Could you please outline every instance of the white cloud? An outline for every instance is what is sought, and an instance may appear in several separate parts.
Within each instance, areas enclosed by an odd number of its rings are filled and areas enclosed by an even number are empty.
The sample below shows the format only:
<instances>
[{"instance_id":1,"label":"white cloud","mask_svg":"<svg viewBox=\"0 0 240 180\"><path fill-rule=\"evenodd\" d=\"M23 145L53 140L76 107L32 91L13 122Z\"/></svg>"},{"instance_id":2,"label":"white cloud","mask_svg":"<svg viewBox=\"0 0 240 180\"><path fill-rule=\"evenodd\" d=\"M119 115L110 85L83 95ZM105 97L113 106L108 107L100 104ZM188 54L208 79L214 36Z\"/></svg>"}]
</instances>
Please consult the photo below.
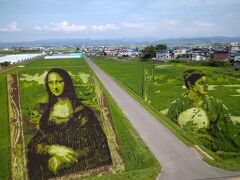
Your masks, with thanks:
<instances>
[{"instance_id":1,"label":"white cloud","mask_svg":"<svg viewBox=\"0 0 240 180\"><path fill-rule=\"evenodd\" d=\"M197 21L193 23L194 25L202 27L206 27L207 28L215 26L214 24L207 22L201 21Z\"/></svg>"},{"instance_id":2,"label":"white cloud","mask_svg":"<svg viewBox=\"0 0 240 180\"><path fill-rule=\"evenodd\" d=\"M232 4L239 3L239 0L180 0L180 2L185 3L183 4L191 6L208 5L215 5L224 4L224 5L228 4Z\"/></svg>"},{"instance_id":3,"label":"white cloud","mask_svg":"<svg viewBox=\"0 0 240 180\"><path fill-rule=\"evenodd\" d=\"M115 24L107 24L105 25L93 25L92 28L93 31L101 31L116 30L120 28Z\"/></svg>"},{"instance_id":4,"label":"white cloud","mask_svg":"<svg viewBox=\"0 0 240 180\"><path fill-rule=\"evenodd\" d=\"M0 27L0 32L17 32L21 31L21 29L17 27L17 22L13 22L7 25L7 27L1 28Z\"/></svg>"},{"instance_id":5,"label":"white cloud","mask_svg":"<svg viewBox=\"0 0 240 180\"><path fill-rule=\"evenodd\" d=\"M173 27L174 25L174 27L180 24L179 23L179 22L175 20L167 20L162 23L162 24L166 26L168 26L171 27L169 26Z\"/></svg>"},{"instance_id":6,"label":"white cloud","mask_svg":"<svg viewBox=\"0 0 240 180\"><path fill-rule=\"evenodd\" d=\"M129 29L141 31L150 32L155 30L159 27L156 26L158 26L157 24L159 23L149 22L123 22L122 25L124 27L127 29Z\"/></svg>"},{"instance_id":7,"label":"white cloud","mask_svg":"<svg viewBox=\"0 0 240 180\"><path fill-rule=\"evenodd\" d=\"M146 24L146 23L132 22L123 22L122 25L123 27L130 28L141 28L147 25Z\"/></svg>"},{"instance_id":8,"label":"white cloud","mask_svg":"<svg viewBox=\"0 0 240 180\"><path fill-rule=\"evenodd\" d=\"M56 31L73 32L78 32L85 31L89 29L95 32L97 31L101 31L116 30L120 28L115 24L96 25L88 26L84 25L72 24L66 21L63 21L59 23L51 23L51 25L46 25L42 26L36 25L34 28L34 30L43 31L43 30L52 31Z\"/></svg>"},{"instance_id":9,"label":"white cloud","mask_svg":"<svg viewBox=\"0 0 240 180\"><path fill-rule=\"evenodd\" d=\"M155 31L161 29L165 29L174 28L180 24L178 21L174 20L161 20L163 21L153 22L124 22L123 21L122 26L129 29L137 29L141 31Z\"/></svg>"},{"instance_id":10,"label":"white cloud","mask_svg":"<svg viewBox=\"0 0 240 180\"><path fill-rule=\"evenodd\" d=\"M59 23L53 23L50 25L38 26L37 24L34 28L34 30L42 31L43 30L56 31L73 32L79 32L84 31L88 29L88 26L75 24L70 24L70 23L66 21L63 21Z\"/></svg>"},{"instance_id":11,"label":"white cloud","mask_svg":"<svg viewBox=\"0 0 240 180\"><path fill-rule=\"evenodd\" d=\"M59 31L74 32L78 32L87 30L88 27L83 25L70 24L66 21L62 21L64 22L53 24L53 30L55 31Z\"/></svg>"},{"instance_id":12,"label":"white cloud","mask_svg":"<svg viewBox=\"0 0 240 180\"><path fill-rule=\"evenodd\" d=\"M124 22L121 24L123 28L125 33L126 33L130 36L134 37L139 36L144 36L142 37L149 36L154 36L159 33L159 31L165 27L161 26L159 22L155 22L151 21L152 22L146 21L139 21L141 22L136 21L134 22Z\"/></svg>"},{"instance_id":13,"label":"white cloud","mask_svg":"<svg viewBox=\"0 0 240 180\"><path fill-rule=\"evenodd\" d=\"M43 28L37 25L37 26L34 27L34 30L39 30L39 31L43 30Z\"/></svg>"}]
</instances>

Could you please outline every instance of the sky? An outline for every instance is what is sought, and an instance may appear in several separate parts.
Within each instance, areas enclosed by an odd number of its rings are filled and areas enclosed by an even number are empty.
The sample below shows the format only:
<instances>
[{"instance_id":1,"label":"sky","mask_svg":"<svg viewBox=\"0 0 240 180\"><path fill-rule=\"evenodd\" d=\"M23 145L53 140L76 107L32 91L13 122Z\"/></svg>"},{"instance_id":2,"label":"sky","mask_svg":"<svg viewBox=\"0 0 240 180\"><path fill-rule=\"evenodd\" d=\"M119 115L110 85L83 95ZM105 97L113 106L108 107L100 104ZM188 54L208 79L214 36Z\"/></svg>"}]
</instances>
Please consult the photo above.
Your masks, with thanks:
<instances>
[{"instance_id":1,"label":"sky","mask_svg":"<svg viewBox=\"0 0 240 180\"><path fill-rule=\"evenodd\" d=\"M39 0L0 0L0 42L7 42L29 41L47 39L70 39L75 38L80 39L84 38L101 39L120 39L124 38L128 39L141 38L154 38L158 39L175 38L209 37L212 36L230 36L228 37L240 36L240 0L117 0Z\"/></svg>"}]
</instances>

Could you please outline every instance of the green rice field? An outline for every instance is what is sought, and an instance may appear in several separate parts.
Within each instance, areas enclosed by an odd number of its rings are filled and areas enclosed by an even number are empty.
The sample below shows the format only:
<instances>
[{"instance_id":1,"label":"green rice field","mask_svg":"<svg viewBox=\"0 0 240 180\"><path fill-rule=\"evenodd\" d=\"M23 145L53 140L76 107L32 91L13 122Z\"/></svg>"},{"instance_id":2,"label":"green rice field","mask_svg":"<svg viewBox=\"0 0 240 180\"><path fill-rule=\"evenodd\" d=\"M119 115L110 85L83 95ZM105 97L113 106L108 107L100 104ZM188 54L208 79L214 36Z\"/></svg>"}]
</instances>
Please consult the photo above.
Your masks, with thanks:
<instances>
[{"instance_id":1,"label":"green rice field","mask_svg":"<svg viewBox=\"0 0 240 180\"><path fill-rule=\"evenodd\" d=\"M190 69L195 69L200 70L207 74L208 79L209 89L208 95L221 99L233 116L240 116L240 109L239 105L240 99L240 72L230 68L222 67L193 66L189 66L181 64L167 64L161 65L138 61L132 62L124 62L107 59L99 58L95 58L94 62L107 72L117 79L123 83L130 89L160 111L168 108L171 102L186 92L182 76L183 71Z\"/></svg>"},{"instance_id":2,"label":"green rice field","mask_svg":"<svg viewBox=\"0 0 240 180\"><path fill-rule=\"evenodd\" d=\"M92 59L96 64L111 76L131 94L136 99L150 111L156 117L172 131L186 144L190 146L199 145L202 149L216 159L213 161L206 159L208 163L230 170L240 170L240 157L238 152L234 157L230 155L223 158L219 156L210 150L204 147L198 139L192 136L187 133L175 123L174 123L164 116L169 107L172 102L186 93L186 89L183 80L183 73L185 70L194 69L200 70L207 75L208 87L208 95L221 100L226 107L231 118L235 123L240 124L240 108L239 104L240 100L240 72L235 70L233 67L219 67L201 66L197 65L193 66L177 63L156 64L144 61L117 61L110 58L100 57L96 57Z\"/></svg>"}]
</instances>

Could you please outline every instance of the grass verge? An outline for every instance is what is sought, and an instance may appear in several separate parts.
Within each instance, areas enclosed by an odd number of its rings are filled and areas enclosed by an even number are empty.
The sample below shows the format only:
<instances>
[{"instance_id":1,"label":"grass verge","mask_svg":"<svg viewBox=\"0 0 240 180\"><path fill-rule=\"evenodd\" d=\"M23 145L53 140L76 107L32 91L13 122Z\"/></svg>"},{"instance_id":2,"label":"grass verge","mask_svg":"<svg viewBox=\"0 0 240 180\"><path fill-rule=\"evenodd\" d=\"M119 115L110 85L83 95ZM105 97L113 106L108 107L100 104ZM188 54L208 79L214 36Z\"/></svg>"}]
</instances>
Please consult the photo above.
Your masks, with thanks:
<instances>
[{"instance_id":1,"label":"grass verge","mask_svg":"<svg viewBox=\"0 0 240 180\"><path fill-rule=\"evenodd\" d=\"M9 179L9 145L8 138L9 134L8 119L7 98L7 94L6 77L6 73L1 73L0 76L0 111L1 109L0 116L0 179Z\"/></svg>"}]
</instances>

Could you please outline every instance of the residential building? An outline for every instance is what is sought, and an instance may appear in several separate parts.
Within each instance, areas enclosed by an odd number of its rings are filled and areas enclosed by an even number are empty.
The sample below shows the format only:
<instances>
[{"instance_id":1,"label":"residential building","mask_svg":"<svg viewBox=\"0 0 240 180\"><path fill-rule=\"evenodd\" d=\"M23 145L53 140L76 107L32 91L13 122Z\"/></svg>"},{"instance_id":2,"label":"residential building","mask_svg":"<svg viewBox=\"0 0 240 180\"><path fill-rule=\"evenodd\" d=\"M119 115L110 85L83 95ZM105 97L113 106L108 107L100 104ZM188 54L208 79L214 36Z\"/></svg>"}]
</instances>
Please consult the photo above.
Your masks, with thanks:
<instances>
[{"instance_id":1,"label":"residential building","mask_svg":"<svg viewBox=\"0 0 240 180\"><path fill-rule=\"evenodd\" d=\"M171 52L168 50L160 50L156 51L156 59L159 60L167 60L171 59Z\"/></svg>"},{"instance_id":2,"label":"residential building","mask_svg":"<svg viewBox=\"0 0 240 180\"><path fill-rule=\"evenodd\" d=\"M240 56L240 51L231 51L229 52L230 58L231 59L229 60L234 61L236 56Z\"/></svg>"},{"instance_id":3,"label":"residential building","mask_svg":"<svg viewBox=\"0 0 240 180\"><path fill-rule=\"evenodd\" d=\"M235 66L240 66L240 54L239 56L235 56L233 64Z\"/></svg>"},{"instance_id":4,"label":"residential building","mask_svg":"<svg viewBox=\"0 0 240 180\"><path fill-rule=\"evenodd\" d=\"M208 49L204 48L193 48L191 52L192 56L191 55L191 60L195 61L199 61L209 59L210 55L210 53Z\"/></svg>"},{"instance_id":5,"label":"residential building","mask_svg":"<svg viewBox=\"0 0 240 180\"><path fill-rule=\"evenodd\" d=\"M240 43L230 43L230 50L233 51L240 51Z\"/></svg>"},{"instance_id":6,"label":"residential building","mask_svg":"<svg viewBox=\"0 0 240 180\"><path fill-rule=\"evenodd\" d=\"M192 55L191 60L194 61L199 61L206 60L206 57L205 56L200 54L201 53L192 53Z\"/></svg>"},{"instance_id":7,"label":"residential building","mask_svg":"<svg viewBox=\"0 0 240 180\"><path fill-rule=\"evenodd\" d=\"M236 56L235 55L234 61L240 61L240 55Z\"/></svg>"},{"instance_id":8,"label":"residential building","mask_svg":"<svg viewBox=\"0 0 240 180\"><path fill-rule=\"evenodd\" d=\"M176 58L177 59L191 60L192 58L192 53L185 53L183 54L178 54Z\"/></svg>"},{"instance_id":9,"label":"residential building","mask_svg":"<svg viewBox=\"0 0 240 180\"><path fill-rule=\"evenodd\" d=\"M217 49L219 50L214 50L213 59L217 61L228 61L230 59L230 55L228 50L222 49Z\"/></svg>"},{"instance_id":10,"label":"residential building","mask_svg":"<svg viewBox=\"0 0 240 180\"><path fill-rule=\"evenodd\" d=\"M187 53L187 49L176 49L174 50L173 51L173 58L177 59L175 58L180 57L182 57L178 55L182 55Z\"/></svg>"},{"instance_id":11,"label":"residential building","mask_svg":"<svg viewBox=\"0 0 240 180\"><path fill-rule=\"evenodd\" d=\"M131 57L135 57L139 56L139 52L133 49L121 49L118 54L118 57L122 57L126 56Z\"/></svg>"}]
</instances>

